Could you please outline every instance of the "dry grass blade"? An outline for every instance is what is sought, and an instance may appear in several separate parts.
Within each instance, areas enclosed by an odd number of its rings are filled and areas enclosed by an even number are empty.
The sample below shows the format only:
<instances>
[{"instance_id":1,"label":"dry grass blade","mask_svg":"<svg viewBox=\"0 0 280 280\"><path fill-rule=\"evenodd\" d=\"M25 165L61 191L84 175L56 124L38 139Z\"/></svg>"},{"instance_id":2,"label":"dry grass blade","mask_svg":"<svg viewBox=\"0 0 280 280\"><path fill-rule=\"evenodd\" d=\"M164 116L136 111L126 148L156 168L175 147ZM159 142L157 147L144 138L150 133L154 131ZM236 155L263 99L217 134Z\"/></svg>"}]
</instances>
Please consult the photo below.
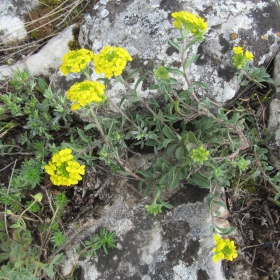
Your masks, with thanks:
<instances>
[{"instance_id":1,"label":"dry grass blade","mask_svg":"<svg viewBox=\"0 0 280 280\"><path fill-rule=\"evenodd\" d=\"M82 0L66 0L56 6L51 7L46 5L44 1L40 1L40 6L28 12L25 16L26 23L24 25L27 30L28 37L30 38L22 42L18 42L13 45L9 46L0 43L0 64L14 63L18 60L24 60L32 54L37 52L47 41L49 39L53 37L70 24L79 23L82 19L82 12L86 9L89 4L93 5L98 1L92 1L94 2ZM5 35L6 38L11 35L11 33Z\"/></svg>"}]
</instances>

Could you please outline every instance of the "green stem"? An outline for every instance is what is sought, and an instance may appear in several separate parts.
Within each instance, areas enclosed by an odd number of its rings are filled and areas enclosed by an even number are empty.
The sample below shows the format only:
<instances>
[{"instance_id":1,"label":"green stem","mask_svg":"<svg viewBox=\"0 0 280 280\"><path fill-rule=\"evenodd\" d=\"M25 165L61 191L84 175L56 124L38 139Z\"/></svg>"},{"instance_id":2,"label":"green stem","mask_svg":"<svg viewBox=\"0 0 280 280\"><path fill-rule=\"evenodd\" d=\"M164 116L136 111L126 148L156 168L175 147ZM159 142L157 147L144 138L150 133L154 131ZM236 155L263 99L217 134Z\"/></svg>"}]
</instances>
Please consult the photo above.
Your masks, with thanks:
<instances>
[{"instance_id":1,"label":"green stem","mask_svg":"<svg viewBox=\"0 0 280 280\"><path fill-rule=\"evenodd\" d=\"M261 88L266 87L264 86L255 79L250 76L245 69L242 69L243 74L244 73L248 80L256 84Z\"/></svg>"},{"instance_id":2,"label":"green stem","mask_svg":"<svg viewBox=\"0 0 280 280\"><path fill-rule=\"evenodd\" d=\"M92 81L92 78L91 77L89 68L88 63L86 67L86 68L82 70L81 69L81 73L85 75L88 80Z\"/></svg>"},{"instance_id":3,"label":"green stem","mask_svg":"<svg viewBox=\"0 0 280 280\"><path fill-rule=\"evenodd\" d=\"M185 55L186 40L186 38L183 42L183 45L181 49L181 61L183 68L184 66L185 57L184 53ZM184 77L189 88L192 86L187 74L186 70L184 70L183 73L184 73ZM201 102L200 101L196 95L193 90L192 90L191 94L197 103Z\"/></svg>"},{"instance_id":4,"label":"green stem","mask_svg":"<svg viewBox=\"0 0 280 280\"><path fill-rule=\"evenodd\" d=\"M99 131L107 146L110 147L109 141L108 140L98 120L98 119L95 114L91 105L90 107L89 105L91 113L93 117ZM114 157L123 169L127 172L133 177L137 180L139 180L145 182L145 180L141 178L130 170L130 169L126 167L124 163L120 158L118 155L114 155Z\"/></svg>"},{"instance_id":5,"label":"green stem","mask_svg":"<svg viewBox=\"0 0 280 280\"><path fill-rule=\"evenodd\" d=\"M137 97L139 100L148 110L153 116L157 116L157 115L148 104L146 101L137 95ZM120 81L126 86L129 91L131 91L131 89L125 80L121 77L120 76ZM164 126L168 126L165 122L161 120L161 121ZM176 131L172 130L172 132L177 135L179 134Z\"/></svg>"},{"instance_id":6,"label":"green stem","mask_svg":"<svg viewBox=\"0 0 280 280\"><path fill-rule=\"evenodd\" d=\"M211 211L210 211L212 222L215 232L216 233L217 233L216 228L215 218L214 215L212 205L211 206ZM217 185L216 185L212 188L211 188L210 192L214 195L215 191L216 191Z\"/></svg>"},{"instance_id":7,"label":"green stem","mask_svg":"<svg viewBox=\"0 0 280 280\"><path fill-rule=\"evenodd\" d=\"M97 117L94 112L93 109L92 105L89 106L93 119L94 117L94 122L96 123L98 130L100 133L107 146L111 146L110 145L106 136L104 133L104 132L99 122Z\"/></svg>"}]
</instances>

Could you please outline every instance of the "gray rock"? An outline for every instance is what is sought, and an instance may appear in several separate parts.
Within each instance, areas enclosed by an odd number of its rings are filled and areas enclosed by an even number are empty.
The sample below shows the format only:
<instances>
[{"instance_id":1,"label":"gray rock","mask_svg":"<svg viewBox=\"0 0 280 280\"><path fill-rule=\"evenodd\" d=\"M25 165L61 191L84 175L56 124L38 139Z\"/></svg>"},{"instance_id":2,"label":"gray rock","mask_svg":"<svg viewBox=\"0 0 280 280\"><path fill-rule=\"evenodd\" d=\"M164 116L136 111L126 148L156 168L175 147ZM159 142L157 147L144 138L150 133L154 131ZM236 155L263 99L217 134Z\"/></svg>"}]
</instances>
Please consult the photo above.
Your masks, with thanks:
<instances>
[{"instance_id":1,"label":"gray rock","mask_svg":"<svg viewBox=\"0 0 280 280\"><path fill-rule=\"evenodd\" d=\"M211 251L214 245L210 230L211 220L208 208L204 200L209 190L202 190L196 187L184 186L169 197L169 201L175 207L170 211L166 211L156 216L147 216L143 203L144 201L129 207L129 196L119 197L113 205L107 208L100 219L94 220L87 219L87 224L77 234L72 232L69 236L77 236L69 241L70 245L65 251L66 260L63 273L67 274L71 271L73 263L77 256L75 246L88 239L91 234L99 233L101 228L105 228L116 233L117 243L117 248L110 249L107 256L100 249L98 258L90 257L76 262L83 269L83 280L112 279L163 279L190 280L202 279L221 280L225 279L221 267L221 263L213 263Z\"/></svg>"},{"instance_id":2,"label":"gray rock","mask_svg":"<svg viewBox=\"0 0 280 280\"><path fill-rule=\"evenodd\" d=\"M113 0L99 2L90 13L85 16L85 21L81 28L79 40L82 47L98 52L106 45L116 45L126 48L135 60L130 64L132 69L142 66L146 70L151 70L155 66L162 64L175 66L180 64L178 55L168 43L168 39L175 39L178 35L178 31L173 27L171 13L175 11L186 10L204 16L210 28L206 34L206 40L199 46L195 46L190 50L190 55L197 53L201 55L196 63L191 66L189 73L192 80L200 80L206 83L208 90L199 92L202 96L207 96L216 102L223 103L233 98L239 87L237 80L234 74L236 69L231 66L232 48L237 45L246 46L255 56L255 64L260 65L266 62L277 48L278 37L276 32L280 30L279 13L274 1L220 1L212 0L206 1L152 0L148 1L136 0L119 1ZM147 88L154 81L144 81L139 92L139 96L152 98L156 97L158 93ZM106 92L111 98L115 98L116 101L121 99L125 91L114 86ZM179 88L187 89L187 85L184 80L179 77ZM109 15L105 16L104 10L108 11Z\"/></svg>"},{"instance_id":3,"label":"gray rock","mask_svg":"<svg viewBox=\"0 0 280 280\"><path fill-rule=\"evenodd\" d=\"M57 70L61 63L61 58L64 54L68 52L69 49L67 43L73 39L72 30L73 26L70 27L61 32L57 35L48 41L48 43L37 53L28 57L23 61L17 63L11 66L7 65L0 66L0 80L4 80L4 76L7 77L11 76L13 72L17 69L22 71L26 69L34 76L42 75L48 77Z\"/></svg>"},{"instance_id":4,"label":"gray rock","mask_svg":"<svg viewBox=\"0 0 280 280\"><path fill-rule=\"evenodd\" d=\"M2 44L7 45L15 43L22 40L26 39L27 35L27 31L24 25L23 15L34 7L39 4L38 0L27 0L23 1L7 0L2 0L0 4L0 45Z\"/></svg>"},{"instance_id":5,"label":"gray rock","mask_svg":"<svg viewBox=\"0 0 280 280\"><path fill-rule=\"evenodd\" d=\"M269 113L270 111L269 118L268 127L269 133L273 134L273 135L269 142L267 146L269 150L269 158L272 165L276 168L280 170L280 53L279 51L274 60L274 69L273 74L274 72L274 78L276 86L276 90L271 99L269 107Z\"/></svg>"}]
</instances>

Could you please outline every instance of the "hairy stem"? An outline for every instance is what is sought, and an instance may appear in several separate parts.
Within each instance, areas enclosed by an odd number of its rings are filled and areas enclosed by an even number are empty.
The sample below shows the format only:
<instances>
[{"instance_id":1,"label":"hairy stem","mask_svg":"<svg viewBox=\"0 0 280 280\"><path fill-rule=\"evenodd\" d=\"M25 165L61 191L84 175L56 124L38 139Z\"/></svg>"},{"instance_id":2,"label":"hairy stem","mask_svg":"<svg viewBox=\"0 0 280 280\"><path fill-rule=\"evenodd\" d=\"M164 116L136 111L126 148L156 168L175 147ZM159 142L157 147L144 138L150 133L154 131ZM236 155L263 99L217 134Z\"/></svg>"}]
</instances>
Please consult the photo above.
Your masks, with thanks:
<instances>
[{"instance_id":1,"label":"hairy stem","mask_svg":"<svg viewBox=\"0 0 280 280\"><path fill-rule=\"evenodd\" d=\"M125 119L129 122L135 127L137 127L137 125L124 113L122 109L117 106L112 100L108 98L108 99L110 103L121 115L125 117Z\"/></svg>"},{"instance_id":2,"label":"hairy stem","mask_svg":"<svg viewBox=\"0 0 280 280\"><path fill-rule=\"evenodd\" d=\"M90 109L95 122L99 131L101 135L104 140L105 144L109 147L110 147L110 144L102 128L102 127L99 122L98 119L95 114L93 110L92 106L90 106ZM145 180L141 178L130 170L130 169L126 167L124 163L120 158L118 155L114 155L114 157L123 169L131 175L131 176L137 180L144 181L146 181Z\"/></svg>"}]
</instances>

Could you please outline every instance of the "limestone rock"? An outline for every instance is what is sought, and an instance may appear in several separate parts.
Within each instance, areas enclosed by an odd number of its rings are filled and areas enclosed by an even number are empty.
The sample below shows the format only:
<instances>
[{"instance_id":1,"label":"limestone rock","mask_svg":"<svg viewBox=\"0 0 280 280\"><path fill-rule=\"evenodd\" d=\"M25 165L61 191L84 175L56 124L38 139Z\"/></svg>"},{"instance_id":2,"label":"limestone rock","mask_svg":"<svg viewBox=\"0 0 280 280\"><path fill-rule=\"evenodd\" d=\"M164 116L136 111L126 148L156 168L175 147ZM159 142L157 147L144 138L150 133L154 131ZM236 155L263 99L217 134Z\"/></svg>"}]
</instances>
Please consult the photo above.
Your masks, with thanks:
<instances>
[{"instance_id":1,"label":"limestone rock","mask_svg":"<svg viewBox=\"0 0 280 280\"><path fill-rule=\"evenodd\" d=\"M270 161L272 165L276 168L280 170L280 53L279 51L274 60L274 78L276 86L276 90L270 102L269 109L270 114L269 115L269 119L268 128L269 132L274 134L270 140L267 146L269 150Z\"/></svg>"},{"instance_id":2,"label":"limestone rock","mask_svg":"<svg viewBox=\"0 0 280 280\"><path fill-rule=\"evenodd\" d=\"M222 104L233 97L239 88L237 80L234 74L236 69L231 66L232 46L241 45L255 54L255 65L260 65L266 62L277 48L278 36L280 29L279 12L274 1L222 1L210 0L206 2L201 1L159 0L144 1L140 0L111 1L103 0L98 3L89 14L85 15L85 21L81 27L79 40L82 47L98 52L106 45L116 45L127 49L133 57L132 69L142 66L144 70L150 70L161 64L175 66L180 65L178 54L168 43L168 39L175 39L178 35L178 31L173 26L171 15L173 11L188 10L205 18L209 26L205 41L199 46L195 46L190 50L190 55L197 53L201 55L196 63L191 66L189 73L192 80L199 80L205 82L208 87L207 91L201 91L200 94ZM142 84L139 96L153 98L159 93L147 89L153 81L146 80ZM113 87L106 92L112 98L120 101L125 91ZM186 83L179 76L179 89L187 89Z\"/></svg>"},{"instance_id":3,"label":"limestone rock","mask_svg":"<svg viewBox=\"0 0 280 280\"><path fill-rule=\"evenodd\" d=\"M48 77L56 71L61 64L61 58L64 54L68 52L69 49L67 43L73 39L72 30L73 26L70 27L61 32L57 35L48 41L48 43L37 53L26 58L26 60L19 62L11 66L5 65L0 67L0 73L2 73L0 80L5 78L3 76L7 77L11 75L17 68L22 71L26 69L32 74L30 75L37 76L42 75Z\"/></svg>"},{"instance_id":4,"label":"limestone rock","mask_svg":"<svg viewBox=\"0 0 280 280\"><path fill-rule=\"evenodd\" d=\"M106 211L100 219L94 220L87 219L86 228L84 227L80 230L75 239L70 239L70 245L65 251L66 258L63 273L68 274L71 270L73 262L77 256L75 247L88 239L90 235L99 232L102 227L115 232L117 241L117 248L110 249L107 256L100 250L97 258L91 257L79 260L77 264L83 271L81 280L114 279L151 279L155 280L164 279L188 280L203 279L221 280L225 279L221 268L221 263L214 263L212 259L212 250L214 243L210 230L211 220L209 211L204 199L209 191L190 186L184 186L172 195L168 200L175 208L170 211L166 211L156 216L148 216L144 208L143 201L131 207L127 205L127 197L119 197L112 206L108 207ZM71 236L75 236L72 232Z\"/></svg>"},{"instance_id":5,"label":"limestone rock","mask_svg":"<svg viewBox=\"0 0 280 280\"><path fill-rule=\"evenodd\" d=\"M23 14L35 6L38 5L38 1L28 0L25 1L24 5L20 2L9 0L3 0L0 4L0 45L2 44L7 45L15 43L24 40L27 36L27 31L24 25Z\"/></svg>"}]
</instances>

